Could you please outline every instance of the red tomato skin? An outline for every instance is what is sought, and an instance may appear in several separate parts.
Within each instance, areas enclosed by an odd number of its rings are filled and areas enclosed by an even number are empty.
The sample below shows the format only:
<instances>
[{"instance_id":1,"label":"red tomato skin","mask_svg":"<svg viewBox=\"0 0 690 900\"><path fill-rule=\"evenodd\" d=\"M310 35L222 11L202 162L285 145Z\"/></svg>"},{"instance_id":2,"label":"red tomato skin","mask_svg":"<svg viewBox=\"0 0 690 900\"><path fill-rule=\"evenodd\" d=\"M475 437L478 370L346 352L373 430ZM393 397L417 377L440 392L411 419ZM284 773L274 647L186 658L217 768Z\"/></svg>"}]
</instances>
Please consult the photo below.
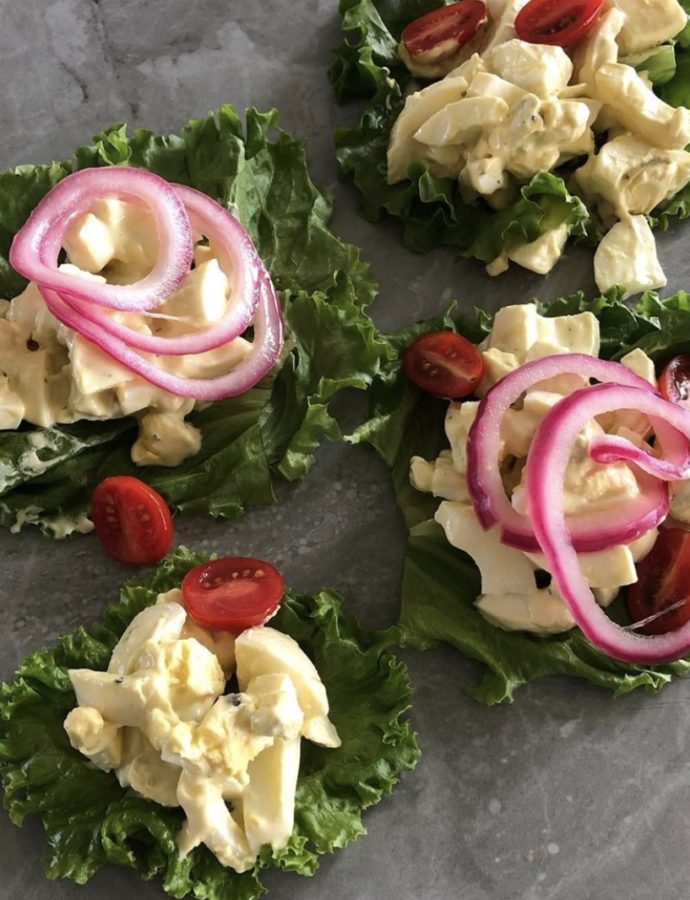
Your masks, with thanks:
<instances>
[{"instance_id":1,"label":"red tomato skin","mask_svg":"<svg viewBox=\"0 0 690 900\"><path fill-rule=\"evenodd\" d=\"M482 355L472 343L460 335L450 331L443 331L422 335L412 342L405 352L403 360L403 370L408 379L425 392L435 396L451 399L461 399L470 395L474 392L482 378L484 365Z\"/></svg>"},{"instance_id":2,"label":"red tomato skin","mask_svg":"<svg viewBox=\"0 0 690 900\"><path fill-rule=\"evenodd\" d=\"M627 601L628 611L633 622L640 621L680 601L685 601L678 608L660 616L640 628L641 632L652 635L664 634L678 629L690 621L690 532L680 528L661 529L653 548L647 556L637 564L638 581L628 588Z\"/></svg>"},{"instance_id":3,"label":"red tomato skin","mask_svg":"<svg viewBox=\"0 0 690 900\"><path fill-rule=\"evenodd\" d=\"M686 408L690 408L690 355L680 355L671 359L660 375L658 383L661 394L668 400Z\"/></svg>"},{"instance_id":4,"label":"red tomato skin","mask_svg":"<svg viewBox=\"0 0 690 900\"><path fill-rule=\"evenodd\" d=\"M410 55L414 58L429 52L444 41L453 41L454 45L447 52L436 58L437 62L454 55L459 49L473 39L487 21L486 7L482 0L457 0L459 1L433 10L409 23L401 34L401 41Z\"/></svg>"},{"instance_id":5,"label":"red tomato skin","mask_svg":"<svg viewBox=\"0 0 690 900\"><path fill-rule=\"evenodd\" d=\"M190 570L184 578L181 586L185 608L189 616L204 627L230 631L236 634L248 628L263 624L274 615L285 593L285 585L281 574L274 566L262 560L248 557L224 557L200 565Z\"/></svg>"},{"instance_id":6,"label":"red tomato skin","mask_svg":"<svg viewBox=\"0 0 690 900\"><path fill-rule=\"evenodd\" d=\"M97 536L108 553L120 562L131 565L154 565L168 553L173 541L174 531L171 513L164 499L153 488L136 478L129 476L115 476L106 479L97 486L92 497L91 516Z\"/></svg>"},{"instance_id":7,"label":"red tomato skin","mask_svg":"<svg viewBox=\"0 0 690 900\"><path fill-rule=\"evenodd\" d=\"M591 29L599 16L604 4L604 0L531 0L519 12L515 21L515 29L519 38L524 41L537 44L557 45L567 49L577 44Z\"/></svg>"}]
</instances>

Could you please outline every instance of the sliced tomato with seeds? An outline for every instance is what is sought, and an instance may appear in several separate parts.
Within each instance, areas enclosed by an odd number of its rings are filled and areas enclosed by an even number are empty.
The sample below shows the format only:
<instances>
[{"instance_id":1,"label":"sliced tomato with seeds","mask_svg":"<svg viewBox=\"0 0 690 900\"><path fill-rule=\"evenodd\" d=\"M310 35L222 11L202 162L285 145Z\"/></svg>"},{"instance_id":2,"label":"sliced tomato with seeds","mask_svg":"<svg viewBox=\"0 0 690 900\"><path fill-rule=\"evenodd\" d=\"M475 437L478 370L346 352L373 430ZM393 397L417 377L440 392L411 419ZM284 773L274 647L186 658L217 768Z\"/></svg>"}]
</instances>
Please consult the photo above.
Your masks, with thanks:
<instances>
[{"instance_id":1,"label":"sliced tomato with seeds","mask_svg":"<svg viewBox=\"0 0 690 900\"><path fill-rule=\"evenodd\" d=\"M406 350L403 361L403 369L407 377L422 390L435 396L459 400L472 394L481 380L484 366L481 354L471 342L457 333L449 331L443 331L423 335L415 340Z\"/></svg>"},{"instance_id":2,"label":"sliced tomato with seeds","mask_svg":"<svg viewBox=\"0 0 690 900\"><path fill-rule=\"evenodd\" d=\"M224 557L198 566L189 571L183 580L181 586L185 608L192 618L205 627L221 629L237 633L251 627L263 624L276 612L285 592L285 585L281 573L270 563L250 557Z\"/></svg>"},{"instance_id":3,"label":"sliced tomato with seeds","mask_svg":"<svg viewBox=\"0 0 690 900\"><path fill-rule=\"evenodd\" d=\"M662 529L650 553L637 564L638 581L629 587L627 597L628 612L633 623L642 622L650 617L655 617L636 630L652 635L664 634L678 629L690 621L690 532L678 528Z\"/></svg>"},{"instance_id":4,"label":"sliced tomato with seeds","mask_svg":"<svg viewBox=\"0 0 690 900\"><path fill-rule=\"evenodd\" d=\"M96 533L107 552L120 562L133 565L152 565L165 556L171 547L174 533L171 513L164 499L153 488L136 478L128 476L116 476L104 480L95 488L91 505L91 516Z\"/></svg>"},{"instance_id":5,"label":"sliced tomato with seeds","mask_svg":"<svg viewBox=\"0 0 690 900\"><path fill-rule=\"evenodd\" d=\"M520 11L515 20L515 30L520 39L529 43L555 45L565 48L573 47L590 31L600 14L604 5L604 0L531 0Z\"/></svg>"},{"instance_id":6,"label":"sliced tomato with seeds","mask_svg":"<svg viewBox=\"0 0 690 900\"><path fill-rule=\"evenodd\" d=\"M661 394L668 400L686 408L690 408L690 355L679 355L670 360L662 372L658 383Z\"/></svg>"},{"instance_id":7,"label":"sliced tomato with seeds","mask_svg":"<svg viewBox=\"0 0 690 900\"><path fill-rule=\"evenodd\" d=\"M433 10L409 23L401 34L401 41L410 56L417 58L433 53L434 62L439 62L453 56L478 33L487 21L486 6L481 0L458 0L460 1Z\"/></svg>"}]
</instances>

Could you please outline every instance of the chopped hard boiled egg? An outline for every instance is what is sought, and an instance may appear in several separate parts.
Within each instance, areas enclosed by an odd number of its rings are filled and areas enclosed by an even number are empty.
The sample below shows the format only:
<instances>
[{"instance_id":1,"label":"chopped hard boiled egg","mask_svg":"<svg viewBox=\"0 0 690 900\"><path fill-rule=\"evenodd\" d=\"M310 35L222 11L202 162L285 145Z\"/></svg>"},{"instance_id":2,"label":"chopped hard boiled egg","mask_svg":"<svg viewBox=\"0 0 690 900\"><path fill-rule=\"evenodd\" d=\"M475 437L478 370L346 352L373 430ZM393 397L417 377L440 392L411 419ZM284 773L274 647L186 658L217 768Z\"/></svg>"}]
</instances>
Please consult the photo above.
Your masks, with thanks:
<instances>
[{"instance_id":1,"label":"chopped hard boiled egg","mask_svg":"<svg viewBox=\"0 0 690 900\"><path fill-rule=\"evenodd\" d=\"M655 239L644 215L636 215L620 221L614 225L601 241L595 253L594 264L596 281L601 290L607 291L617 285L626 284L624 299L639 292L656 289L667 285L667 280L657 258Z\"/></svg>"},{"instance_id":2,"label":"chopped hard boiled egg","mask_svg":"<svg viewBox=\"0 0 690 900\"><path fill-rule=\"evenodd\" d=\"M32 283L0 313L0 352L3 362L0 386L0 429L16 429L23 420L44 427L87 419L108 419L137 414L140 433L130 452L137 465L175 466L199 452L202 434L184 420L194 407L194 401L174 395L147 382L102 352L97 346L59 323L48 311L37 285ZM92 209L70 225L63 240L69 261L60 267L64 271L94 282L131 283L149 274L159 250L153 220L145 207L106 197L94 203ZM105 310L115 320L140 333L171 337L208 328L222 319L231 301L229 278L208 246L197 245L198 262L154 315ZM252 345L240 338L214 350L194 355L156 357L159 364L170 372L186 378L214 378L231 371L246 356Z\"/></svg>"},{"instance_id":3,"label":"chopped hard boiled egg","mask_svg":"<svg viewBox=\"0 0 690 900\"><path fill-rule=\"evenodd\" d=\"M294 802L300 759L300 738L288 739L279 737L250 763L248 769L249 782L242 799L242 821L251 852L256 855L262 846L268 844L276 850L286 845L292 833L294 825Z\"/></svg>"},{"instance_id":4,"label":"chopped hard boiled egg","mask_svg":"<svg viewBox=\"0 0 690 900\"><path fill-rule=\"evenodd\" d=\"M69 674L79 705L66 716L65 727L72 745L105 771L114 771L121 784L162 805L182 807L187 819L177 840L181 857L203 842L222 864L241 872L252 867L262 846L284 847L292 834L301 736L331 748L341 745L337 732L328 717L328 698L316 668L293 639L273 629L257 625L236 637L209 630L188 619L179 590L172 590L134 618L113 651L107 672L71 670ZM235 672L241 692L225 693L227 680Z\"/></svg>"},{"instance_id":5,"label":"chopped hard boiled egg","mask_svg":"<svg viewBox=\"0 0 690 900\"><path fill-rule=\"evenodd\" d=\"M91 211L75 221L65 234L65 249L70 260L76 267L90 273L99 273L112 263L119 264L121 275L127 276L125 281L134 282L147 274L153 266L158 252L157 234L151 215L145 206L135 206L113 197L97 200Z\"/></svg>"},{"instance_id":6,"label":"chopped hard boiled egg","mask_svg":"<svg viewBox=\"0 0 690 900\"><path fill-rule=\"evenodd\" d=\"M450 544L470 555L480 570L482 594L529 593L536 587L534 574L535 568L523 553L503 545L497 531L485 531L479 523L471 506L445 501L440 504L435 517L443 529Z\"/></svg>"},{"instance_id":7,"label":"chopped hard boiled egg","mask_svg":"<svg viewBox=\"0 0 690 900\"><path fill-rule=\"evenodd\" d=\"M618 40L622 54L631 54L644 50L676 37L687 26L688 16L678 0L612 0L614 6L624 14L624 21Z\"/></svg>"},{"instance_id":8,"label":"chopped hard boiled egg","mask_svg":"<svg viewBox=\"0 0 690 900\"><path fill-rule=\"evenodd\" d=\"M573 617L550 580L545 558L540 553L527 553L504 545L498 525L485 531L477 517L466 485L468 436L480 405L474 401L449 403L444 426L450 447L432 462L414 456L409 470L412 486L442 499L435 516L451 545L468 554L479 569L481 586L475 608L491 623L508 630L524 630L543 635L564 632L575 626ZM482 394L503 377L531 360L567 353L598 356L600 346L599 321L590 313L548 318L540 315L535 304L508 306L496 312L492 330L481 346L485 364L485 375L478 393ZM641 446L651 426L647 417L634 410L621 410L588 422L573 446L564 481L563 506L566 515L602 512L635 500L641 493L635 470L624 463L602 465L591 460L588 449L593 436L616 433ZM536 432L545 417L568 395L587 386L589 380L575 373L557 376L533 385L503 416L498 461L506 494L517 513L528 515L524 480L526 460ZM636 563L645 557L654 545L658 534L654 528L632 543L578 555L581 571L600 605L609 605L623 586L637 582ZM622 364L656 386L654 363L639 347L622 358ZM690 494L677 487L672 489L672 515L690 523Z\"/></svg>"},{"instance_id":9,"label":"chopped hard boiled egg","mask_svg":"<svg viewBox=\"0 0 690 900\"><path fill-rule=\"evenodd\" d=\"M186 612L181 604L181 595L177 602L161 602L144 610L135 617L126 629L112 653L107 672L116 675L128 675L136 671L141 653L148 642L159 643L179 640L187 619Z\"/></svg>"},{"instance_id":10,"label":"chopped hard boiled egg","mask_svg":"<svg viewBox=\"0 0 690 900\"><path fill-rule=\"evenodd\" d=\"M509 105L501 97L485 96L468 96L451 103L427 120L414 134L414 139L421 144L440 147L449 144L463 144L475 139L487 125L495 127L505 120L509 111Z\"/></svg>"},{"instance_id":11,"label":"chopped hard boiled egg","mask_svg":"<svg viewBox=\"0 0 690 900\"><path fill-rule=\"evenodd\" d=\"M179 465L186 459L198 453L201 447L201 431L188 423L172 412L149 412L140 419L140 432L137 440L132 447L131 454L132 460L138 465L154 465L172 467Z\"/></svg>"},{"instance_id":12,"label":"chopped hard boiled egg","mask_svg":"<svg viewBox=\"0 0 690 900\"><path fill-rule=\"evenodd\" d=\"M568 238L568 229L566 225L561 225L556 228L549 230L532 242L520 245L507 253L507 258L528 270L543 275L548 274L560 258Z\"/></svg>"},{"instance_id":13,"label":"chopped hard boiled egg","mask_svg":"<svg viewBox=\"0 0 690 900\"><path fill-rule=\"evenodd\" d=\"M408 168L411 163L424 155L424 150L413 143L415 134L436 113L465 96L468 84L463 76L449 77L407 97L403 111L393 127L388 153L388 181L398 181L407 177Z\"/></svg>"},{"instance_id":14,"label":"chopped hard boiled egg","mask_svg":"<svg viewBox=\"0 0 690 900\"><path fill-rule=\"evenodd\" d=\"M471 401L451 402L448 407L445 420L445 432L451 446L450 454L454 468L464 477L467 462L466 455L466 443L468 434L475 418L479 403Z\"/></svg>"},{"instance_id":15,"label":"chopped hard boiled egg","mask_svg":"<svg viewBox=\"0 0 690 900\"><path fill-rule=\"evenodd\" d=\"M139 729L131 728L122 728L123 748L123 756L121 762L110 767L114 770L121 787L128 787L145 797L166 807L177 807L179 803L177 797L178 787L181 773L179 768L162 760L161 755Z\"/></svg>"},{"instance_id":16,"label":"chopped hard boiled egg","mask_svg":"<svg viewBox=\"0 0 690 900\"><path fill-rule=\"evenodd\" d=\"M200 264L190 271L179 288L162 304L161 308L167 316L179 317L185 330L191 324L196 328L201 329L222 319L226 311L230 287L227 275L222 270L217 259L213 258Z\"/></svg>"},{"instance_id":17,"label":"chopped hard boiled egg","mask_svg":"<svg viewBox=\"0 0 690 900\"><path fill-rule=\"evenodd\" d=\"M616 63L605 63L599 67L595 75L597 97L605 103L609 111L621 125L637 136L662 149L682 149L690 143L690 110L684 107L674 108L663 102L643 80L633 67Z\"/></svg>"},{"instance_id":18,"label":"chopped hard boiled egg","mask_svg":"<svg viewBox=\"0 0 690 900\"><path fill-rule=\"evenodd\" d=\"M684 150L666 150L655 147L642 139L629 134L624 134L609 141L581 167L575 172L574 177L578 187L586 198L596 204L603 217L613 221L626 215L647 214L676 193L690 180L690 153Z\"/></svg>"},{"instance_id":19,"label":"chopped hard boiled egg","mask_svg":"<svg viewBox=\"0 0 690 900\"><path fill-rule=\"evenodd\" d=\"M300 706L304 713L303 735L309 739L326 747L338 747L340 742L328 718L329 707L325 688L315 667L292 638L276 630L264 627L263 629L248 629L239 635L235 643L238 682L241 689L245 689L250 681L271 672L283 672L289 675L295 686Z\"/></svg>"},{"instance_id":20,"label":"chopped hard boiled egg","mask_svg":"<svg viewBox=\"0 0 690 900\"><path fill-rule=\"evenodd\" d=\"M579 561L582 572L591 588L608 589L616 589L634 583L637 579L635 563L645 557L655 543L658 532L654 529L630 545L621 545L604 550L580 555ZM539 569L548 571L543 556L539 554L526 554Z\"/></svg>"},{"instance_id":21,"label":"chopped hard boiled egg","mask_svg":"<svg viewBox=\"0 0 690 900\"><path fill-rule=\"evenodd\" d=\"M574 67L576 83L583 85L587 94L595 96L596 89L595 76L600 67L609 63L617 63L619 55L619 49L617 39L626 20L625 14L615 7L610 7L601 14L591 29L576 46L574 53Z\"/></svg>"},{"instance_id":22,"label":"chopped hard boiled egg","mask_svg":"<svg viewBox=\"0 0 690 900\"><path fill-rule=\"evenodd\" d=\"M542 98L547 98L558 94L569 83L573 69L572 62L563 47L533 44L515 38L496 45L484 56L490 69L502 79Z\"/></svg>"},{"instance_id":23,"label":"chopped hard boiled egg","mask_svg":"<svg viewBox=\"0 0 690 900\"><path fill-rule=\"evenodd\" d=\"M531 358L539 358L532 351L539 345L547 345L551 348L548 353L540 353L541 357L555 352L566 353L580 353L598 356L600 343L598 321L592 313L586 312L570 316L562 316L550 318L541 316L533 303L506 306L497 311L491 332L484 345L488 351L494 349L514 356L515 362L514 368Z\"/></svg>"},{"instance_id":24,"label":"chopped hard boiled egg","mask_svg":"<svg viewBox=\"0 0 690 900\"><path fill-rule=\"evenodd\" d=\"M228 807L221 787L215 780L182 770L177 787L176 797L186 816L186 820L178 837L178 849L183 859L196 847L204 843L221 864L240 873L248 870L255 862L255 855L251 852L245 832Z\"/></svg>"},{"instance_id":25,"label":"chopped hard boiled egg","mask_svg":"<svg viewBox=\"0 0 690 900\"><path fill-rule=\"evenodd\" d=\"M486 51L516 37L516 32L514 26L516 16L529 0L485 0L489 16L489 23L483 37L482 48Z\"/></svg>"},{"instance_id":26,"label":"chopped hard boiled egg","mask_svg":"<svg viewBox=\"0 0 690 900\"><path fill-rule=\"evenodd\" d=\"M655 387L657 386L657 381L654 363L646 353L638 347L621 357L620 363L625 366L636 374L643 378Z\"/></svg>"},{"instance_id":27,"label":"chopped hard boiled egg","mask_svg":"<svg viewBox=\"0 0 690 900\"><path fill-rule=\"evenodd\" d=\"M434 463L430 463L419 457L413 457L411 461L410 478L413 487L432 493L436 497L457 501L469 501L465 478L457 469L448 451L443 451Z\"/></svg>"},{"instance_id":28,"label":"chopped hard boiled egg","mask_svg":"<svg viewBox=\"0 0 690 900\"><path fill-rule=\"evenodd\" d=\"M573 617L556 591L552 587L540 588L534 587L530 592L522 593L481 594L474 605L484 617L493 624L505 630L521 630L543 635L560 633L570 630L575 624Z\"/></svg>"},{"instance_id":29,"label":"chopped hard boiled egg","mask_svg":"<svg viewBox=\"0 0 690 900\"><path fill-rule=\"evenodd\" d=\"M96 708L89 706L78 706L69 713L65 721L64 725L73 746L89 758L98 768L108 771L121 765L123 754L122 732L121 727L106 721Z\"/></svg>"},{"instance_id":30,"label":"chopped hard boiled egg","mask_svg":"<svg viewBox=\"0 0 690 900\"><path fill-rule=\"evenodd\" d=\"M678 0L613 0L603 8L594 25L569 55L561 46L526 42L515 35L514 20L527 0L494 0L486 6L490 24L463 49L465 58L442 79L409 96L389 136L387 178L391 185L406 178L411 161L425 161L434 175L457 180L461 199L470 204L480 199L499 211L519 196L519 188L540 173L553 171L569 160L583 160L567 185L596 209L607 228L616 227L595 268L595 279L602 292L613 284L610 268L601 258L616 252L622 240L642 242L640 226L632 227L627 217L648 214L690 183L690 110L667 105L655 92L645 73L626 63L671 41L685 26L689 18ZM490 275L500 275L513 262L540 275L549 273L563 253L572 227L570 220L544 216L541 236L508 246L485 266ZM632 293L665 283L651 233L644 235L643 258L636 272L615 267L616 278Z\"/></svg>"}]
</instances>

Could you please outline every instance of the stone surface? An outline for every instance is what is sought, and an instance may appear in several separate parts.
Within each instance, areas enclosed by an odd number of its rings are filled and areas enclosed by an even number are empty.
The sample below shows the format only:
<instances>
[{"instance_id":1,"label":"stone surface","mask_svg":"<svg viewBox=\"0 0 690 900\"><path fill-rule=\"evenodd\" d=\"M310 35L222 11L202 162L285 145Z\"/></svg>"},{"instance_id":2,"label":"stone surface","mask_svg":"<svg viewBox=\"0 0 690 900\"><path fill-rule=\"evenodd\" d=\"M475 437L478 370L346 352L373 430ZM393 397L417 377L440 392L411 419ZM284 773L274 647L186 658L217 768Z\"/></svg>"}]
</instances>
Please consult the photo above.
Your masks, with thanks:
<instances>
[{"instance_id":1,"label":"stone surface","mask_svg":"<svg viewBox=\"0 0 690 900\"><path fill-rule=\"evenodd\" d=\"M463 692L478 677L475 666L448 649L406 654L417 689L413 717L425 755L417 771L365 818L370 834L324 863L311 881L278 873L267 878L277 897L311 900L328 896L342 900L513 900L519 898L630 900L686 898L690 893L687 844L690 809L688 684L677 683L657 698L640 694L613 702L608 694L568 680L543 681L520 691L513 706L485 710ZM374 316L383 327L398 326L443 308L450 296L491 309L535 295L550 297L592 284L589 253L575 250L546 280L518 271L491 282L479 267L446 251L417 257L402 249L393 222L375 228L357 217L353 188L338 183L331 146L334 126L352 113L335 109L324 73L339 30L334 0L265 0L251 5L244 0L53 0L0 0L0 82L3 86L0 167L61 157L113 120L170 131L221 102L281 108L284 126L306 137L316 179L336 192L335 230L364 247L382 284ZM198 548L263 555L281 565L291 585L307 591L331 584L347 594L347 608L373 627L389 624L396 615L405 534L383 465L368 451L343 445L322 447L316 468L304 483L282 488L279 505L252 512L236 525L182 519L177 522L179 541ZM114 598L125 573L88 538L54 544L31 532L17 536L0 533L3 575L0 591L5 618L0 636L0 677L7 679L22 656L81 623L95 623L105 603ZM126 893L141 900L163 897L161 889L124 870L103 871L85 888L45 881L39 868L45 842L36 822L19 831L0 815L0 897L10 900L114 900ZM674 290L690 284L687 226L659 236L660 254Z\"/></svg>"}]
</instances>

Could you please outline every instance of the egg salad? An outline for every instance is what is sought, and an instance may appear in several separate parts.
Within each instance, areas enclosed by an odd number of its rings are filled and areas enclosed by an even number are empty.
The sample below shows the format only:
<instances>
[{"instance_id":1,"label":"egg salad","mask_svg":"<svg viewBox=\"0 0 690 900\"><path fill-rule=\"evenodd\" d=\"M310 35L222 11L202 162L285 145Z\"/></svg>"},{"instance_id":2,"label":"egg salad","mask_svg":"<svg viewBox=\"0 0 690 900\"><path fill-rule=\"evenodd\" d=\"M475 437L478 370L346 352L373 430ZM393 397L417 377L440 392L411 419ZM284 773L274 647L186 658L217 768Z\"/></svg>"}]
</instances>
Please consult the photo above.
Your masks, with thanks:
<instances>
[{"instance_id":1,"label":"egg salad","mask_svg":"<svg viewBox=\"0 0 690 900\"><path fill-rule=\"evenodd\" d=\"M37 285L32 283L10 302L0 300L0 430L16 430L22 421L44 427L84 420L105 420L136 415L140 433L130 452L135 465L176 466L199 451L202 432L184 420L195 406L195 401L158 388L115 361L88 340L63 325L49 312ZM128 285L145 277L154 265L159 249L153 219L144 207L112 198L103 198L67 229L64 242L66 259L59 269L88 280ZM141 333L170 337L201 331L222 319L231 301L230 283L208 243L195 244L195 264L178 287L153 314L107 310L113 319ZM156 362L171 373L187 378L214 378L232 370L248 353L252 345L240 337L228 344L195 355L158 357Z\"/></svg>"},{"instance_id":2,"label":"egg salad","mask_svg":"<svg viewBox=\"0 0 690 900\"><path fill-rule=\"evenodd\" d=\"M547 634L566 632L575 625L571 613L549 580L543 557L503 545L496 527L486 532L478 520L467 490L467 438L479 405L478 401L450 402L444 425L450 447L431 463L417 456L411 460L411 483L416 488L442 499L435 516L450 543L473 558L481 574L481 594L476 601L477 610L488 620L501 628ZM496 314L493 329L481 346L485 373L476 395L483 396L497 381L527 362L563 353L599 354L599 320L590 312L550 318L540 316L533 304L505 307ZM641 447L649 426L646 416L625 409L591 421L579 437L567 469L563 508L572 516L611 509L640 495L640 485L632 469L623 462L603 465L592 460L587 452L592 438L603 433L624 437ZM525 461L535 432L546 415L560 400L589 383L581 375L563 374L533 386L518 405L508 410L502 427L501 470L504 486L514 509L527 515L524 478ZM650 552L657 538L656 528L631 543L580 555L581 568L600 605L609 606L623 587L637 581L636 564ZM677 522L690 525L690 496L687 481L672 485L670 516ZM635 349L620 360L623 365L656 387L654 363L641 349Z\"/></svg>"},{"instance_id":3,"label":"egg salad","mask_svg":"<svg viewBox=\"0 0 690 900\"><path fill-rule=\"evenodd\" d=\"M181 857L204 843L223 865L242 873L252 867L262 846L285 847L293 831L295 796L302 736L329 749L341 746L339 737L328 717L329 707L326 690L314 665L293 638L266 625L250 628L237 635L202 627L186 615L179 588L159 595L156 604L136 615L114 649L106 672L75 668L68 672L78 703L63 723L73 747L89 758L98 769L114 772L120 784L165 807L181 807L187 817L177 839Z\"/></svg>"},{"instance_id":4,"label":"egg salad","mask_svg":"<svg viewBox=\"0 0 690 900\"><path fill-rule=\"evenodd\" d=\"M557 170L568 179L568 185L598 216L604 235L594 256L594 277L601 292L622 283L629 295L666 285L647 215L690 183L690 109L671 107L655 94L650 74L655 56L673 47L668 43L686 27L688 18L678 0L608 0L594 25L570 53L559 46L531 43L518 39L513 22L527 0L487 0L488 26L457 55L444 62L403 59L415 75L442 79L410 94L389 135L387 179L390 185L406 179L411 162L425 161L434 175L456 179L465 203L480 198L497 211L505 208L519 197L519 189L539 173ZM490 275L499 275L513 262L539 274L547 274L562 255L570 230L564 221L547 221L544 233L532 242L511 245L486 265Z\"/></svg>"}]
</instances>

